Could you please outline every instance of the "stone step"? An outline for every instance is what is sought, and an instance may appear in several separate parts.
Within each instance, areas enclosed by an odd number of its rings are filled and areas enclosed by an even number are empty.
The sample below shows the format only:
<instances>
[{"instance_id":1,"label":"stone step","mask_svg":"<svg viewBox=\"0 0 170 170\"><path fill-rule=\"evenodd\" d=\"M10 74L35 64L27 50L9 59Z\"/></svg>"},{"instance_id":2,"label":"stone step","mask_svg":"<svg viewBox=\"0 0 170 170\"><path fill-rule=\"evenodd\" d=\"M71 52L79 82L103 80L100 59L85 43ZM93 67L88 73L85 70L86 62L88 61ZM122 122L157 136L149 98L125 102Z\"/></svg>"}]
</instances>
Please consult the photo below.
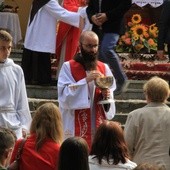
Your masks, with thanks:
<instances>
[{"instance_id":1,"label":"stone step","mask_svg":"<svg viewBox=\"0 0 170 170\"><path fill-rule=\"evenodd\" d=\"M135 109L142 107L146 105L146 101L144 100L140 100L133 99L129 100L115 100L116 110L117 113L119 114L128 113ZM58 100L54 99L42 99L32 98L28 98L29 102L30 110L33 111L40 105L46 102L52 102L56 104L57 106L58 104Z\"/></svg>"},{"instance_id":2,"label":"stone step","mask_svg":"<svg viewBox=\"0 0 170 170\"><path fill-rule=\"evenodd\" d=\"M125 124L127 117L128 113L131 111L140 107L143 107L146 103L146 101L142 100L115 100L116 109L116 113L113 119L114 121L118 121L119 122L123 125ZM52 102L56 104L57 105L58 105L58 101L57 100L49 99L43 99L29 98L29 105L31 112L32 116L33 115L36 109L41 105L47 102Z\"/></svg>"},{"instance_id":3,"label":"stone step","mask_svg":"<svg viewBox=\"0 0 170 170\"><path fill-rule=\"evenodd\" d=\"M141 80L128 80L127 83L124 88L124 92L121 94L117 96L114 97L117 99L123 100L128 99L144 99L143 91L142 88L145 81ZM27 91L28 97L33 98L51 99L57 99L57 90L56 86L39 86L27 85ZM21 65L21 62L23 50L21 49L12 49L11 55L10 58L12 58L14 61L16 63L20 65ZM55 79L54 81L53 85L57 84Z\"/></svg>"},{"instance_id":4,"label":"stone step","mask_svg":"<svg viewBox=\"0 0 170 170\"><path fill-rule=\"evenodd\" d=\"M120 122L124 127L124 123L125 124L128 114L129 113L134 110L145 106L146 105L146 101L144 100L140 100L132 99L130 100L115 100L116 109L116 113L113 119L112 120ZM31 98L27 99L29 100L29 105L32 115L33 115L36 109L41 105L47 102L52 102L56 104L57 105L58 105L58 101L57 100L49 99L42 99ZM167 105L170 106L170 102L167 102Z\"/></svg>"},{"instance_id":5,"label":"stone step","mask_svg":"<svg viewBox=\"0 0 170 170\"><path fill-rule=\"evenodd\" d=\"M116 99L122 100L135 99L139 99L143 100L144 98L144 96L142 88L145 81L139 80L128 80L125 86L123 91L120 95L116 95L115 98ZM55 86L44 86L32 85L28 85L26 86L27 90L28 97L31 98L51 99L57 99L57 86L57 82L53 82L56 84Z\"/></svg>"},{"instance_id":6,"label":"stone step","mask_svg":"<svg viewBox=\"0 0 170 170\"><path fill-rule=\"evenodd\" d=\"M45 99L57 99L57 86L46 86L30 85L26 85L27 92L27 96L30 98Z\"/></svg>"}]
</instances>

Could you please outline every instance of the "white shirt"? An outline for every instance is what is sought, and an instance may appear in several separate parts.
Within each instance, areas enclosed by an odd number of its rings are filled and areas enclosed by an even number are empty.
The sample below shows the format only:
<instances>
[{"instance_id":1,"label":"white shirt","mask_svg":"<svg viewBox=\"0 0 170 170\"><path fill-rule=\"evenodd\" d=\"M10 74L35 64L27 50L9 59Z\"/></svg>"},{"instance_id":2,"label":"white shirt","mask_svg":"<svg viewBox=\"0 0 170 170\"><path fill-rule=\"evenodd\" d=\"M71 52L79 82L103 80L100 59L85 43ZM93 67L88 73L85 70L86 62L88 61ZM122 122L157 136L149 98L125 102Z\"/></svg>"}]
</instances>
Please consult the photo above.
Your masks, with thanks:
<instances>
[{"instance_id":1,"label":"white shirt","mask_svg":"<svg viewBox=\"0 0 170 170\"><path fill-rule=\"evenodd\" d=\"M116 165L112 164L108 164L106 160L102 159L102 163L101 165L99 164L97 159L92 157L94 157L94 155L90 155L89 158L89 164L90 170L133 170L137 165L137 164L129 160L127 160L127 162L125 164L121 163L121 162Z\"/></svg>"},{"instance_id":2,"label":"white shirt","mask_svg":"<svg viewBox=\"0 0 170 170\"><path fill-rule=\"evenodd\" d=\"M29 20L28 23L25 40L24 45L24 47L30 50L40 52L55 53L56 43L56 32L57 20L60 20L76 27L79 27L79 21L80 15L77 13L72 12L68 11L60 6L56 0L50 0L47 4L40 8L36 15L35 15L33 20L29 26Z\"/></svg>"}]
</instances>

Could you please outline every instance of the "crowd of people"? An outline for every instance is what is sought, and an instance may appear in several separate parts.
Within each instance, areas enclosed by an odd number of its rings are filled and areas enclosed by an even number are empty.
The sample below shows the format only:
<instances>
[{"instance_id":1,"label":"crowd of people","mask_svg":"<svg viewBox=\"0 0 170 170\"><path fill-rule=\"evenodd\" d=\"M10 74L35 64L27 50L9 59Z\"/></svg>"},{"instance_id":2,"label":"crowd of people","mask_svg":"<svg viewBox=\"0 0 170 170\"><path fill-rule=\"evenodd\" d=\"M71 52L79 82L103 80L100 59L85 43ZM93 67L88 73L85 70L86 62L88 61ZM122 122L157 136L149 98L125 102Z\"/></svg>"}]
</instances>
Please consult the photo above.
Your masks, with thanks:
<instances>
[{"instance_id":1,"label":"crowd of people","mask_svg":"<svg viewBox=\"0 0 170 170\"><path fill-rule=\"evenodd\" d=\"M170 109L166 102L169 96L170 91L168 82L158 77L153 77L146 82L143 89L147 103L147 105L129 113L124 127L118 122L112 120L116 112L116 108L114 100L114 95L120 94L127 78L121 67L118 57L114 50L114 48L118 40L121 28L123 16L130 7L131 0L116 0L112 2L108 1L92 0L84 2L75 1L75 3L64 0L62 8L56 0L33 0L27 28L24 46L22 62L22 68L18 65L14 63L12 59L8 58L11 52L12 44L12 37L6 30L0 30L0 97L0 139L0 170L12 169L11 165L18 159L19 169L28 170L34 169L49 170L105 170L109 169L122 170L170 170ZM58 76L58 81L57 86L59 107L53 103L48 102L38 107L32 119L30 112L25 84L49 85L51 82L51 63L50 58L52 53L55 53L59 40L56 42L56 30L57 20L63 21L59 23L60 54L71 55L68 60L62 60L62 64ZM169 0L165 0L159 24L161 30L159 34L158 43L160 49L157 54L162 60L164 52L162 46L170 40L164 40L166 33L169 28L167 27L169 20L163 16L167 15ZM96 85L97 79L106 83L106 77L112 78L112 84L103 88ZM61 34L63 28L67 29L66 35ZM86 25L91 26L86 31L84 29ZM76 35L76 39L73 40L73 31ZM102 104L101 99L111 99L105 100ZM69 7L70 4L75 6ZM52 30L47 33L48 29ZM69 50L70 46L72 51Z\"/></svg>"}]
</instances>

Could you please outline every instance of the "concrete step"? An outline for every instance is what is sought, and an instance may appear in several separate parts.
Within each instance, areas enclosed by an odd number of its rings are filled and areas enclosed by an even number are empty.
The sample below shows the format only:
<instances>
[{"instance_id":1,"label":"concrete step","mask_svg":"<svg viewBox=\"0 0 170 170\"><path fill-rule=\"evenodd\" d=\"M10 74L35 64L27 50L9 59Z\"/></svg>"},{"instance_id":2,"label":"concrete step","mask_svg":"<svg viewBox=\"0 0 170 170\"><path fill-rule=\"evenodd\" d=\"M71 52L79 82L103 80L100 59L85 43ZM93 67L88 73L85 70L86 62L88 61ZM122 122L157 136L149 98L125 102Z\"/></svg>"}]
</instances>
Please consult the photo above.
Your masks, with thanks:
<instances>
[{"instance_id":1,"label":"concrete step","mask_svg":"<svg viewBox=\"0 0 170 170\"><path fill-rule=\"evenodd\" d=\"M138 99L143 100L144 98L144 96L142 88L145 81L139 80L128 80L125 86L123 91L120 95L116 95L115 98L116 99L123 100L134 99ZM28 97L31 98L51 99L57 99L57 82L54 82L55 86L44 86L32 85L28 85L26 86L27 90Z\"/></svg>"},{"instance_id":2,"label":"concrete step","mask_svg":"<svg viewBox=\"0 0 170 170\"><path fill-rule=\"evenodd\" d=\"M118 121L119 122L123 125L125 124L127 117L128 113L131 111L140 107L142 107L147 103L143 100L115 100L116 110L116 114L114 118L113 119L114 121ZM36 109L41 105L47 102L52 102L56 104L57 105L58 105L58 101L57 100L49 99L43 99L29 98L29 105L32 115L33 115Z\"/></svg>"},{"instance_id":3,"label":"concrete step","mask_svg":"<svg viewBox=\"0 0 170 170\"><path fill-rule=\"evenodd\" d=\"M115 96L115 98L120 100L133 99L144 99L143 91L142 88L145 81L141 80L128 80L124 88L124 92L121 94L117 96ZM56 86L45 86L27 85L27 91L28 97L33 98L51 99L57 99L57 90ZM21 65L21 62L23 50L21 49L12 49L11 55L10 58L12 58L14 61L16 63L20 65ZM57 84L54 79L54 83L52 84Z\"/></svg>"},{"instance_id":4,"label":"concrete step","mask_svg":"<svg viewBox=\"0 0 170 170\"><path fill-rule=\"evenodd\" d=\"M145 106L146 105L146 101L145 100L141 100L132 99L128 100L115 100L116 109L116 113L113 119L112 120L120 122L122 125L123 127L125 123L127 118L128 114L129 113L134 110ZM49 99L43 99L29 98L29 105L32 115L33 115L36 109L41 105L47 102L52 102L56 104L57 105L58 105L58 101L57 100ZM168 103L166 104L170 106L170 102L166 102Z\"/></svg>"},{"instance_id":5,"label":"concrete step","mask_svg":"<svg viewBox=\"0 0 170 170\"><path fill-rule=\"evenodd\" d=\"M45 99L55 99L55 101L58 97L57 96L57 86L46 86L30 85L26 85L27 92L27 96L30 98Z\"/></svg>"},{"instance_id":6,"label":"concrete step","mask_svg":"<svg viewBox=\"0 0 170 170\"><path fill-rule=\"evenodd\" d=\"M21 64L22 56L23 50L21 49L12 49L11 54L9 58L12 58L16 64L22 65Z\"/></svg>"},{"instance_id":7,"label":"concrete step","mask_svg":"<svg viewBox=\"0 0 170 170\"><path fill-rule=\"evenodd\" d=\"M132 100L115 100L116 110L117 113L119 114L128 113L135 109L142 107L146 105L146 101L144 100L139 100L133 99L135 100L130 99ZM56 104L57 106L58 104L58 100L54 99L42 99L32 98L28 98L29 102L30 110L33 111L40 105L46 102L52 102Z\"/></svg>"}]
</instances>

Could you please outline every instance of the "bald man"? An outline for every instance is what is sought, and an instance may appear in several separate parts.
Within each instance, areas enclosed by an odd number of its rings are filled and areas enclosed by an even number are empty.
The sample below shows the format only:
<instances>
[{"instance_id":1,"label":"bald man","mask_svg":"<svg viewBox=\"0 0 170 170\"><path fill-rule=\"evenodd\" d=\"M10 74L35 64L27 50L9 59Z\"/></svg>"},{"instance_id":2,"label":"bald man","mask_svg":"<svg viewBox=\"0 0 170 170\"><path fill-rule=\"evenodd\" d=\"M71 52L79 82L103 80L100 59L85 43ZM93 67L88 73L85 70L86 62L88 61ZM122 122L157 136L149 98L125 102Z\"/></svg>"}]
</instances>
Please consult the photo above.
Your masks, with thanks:
<instances>
[{"instance_id":1,"label":"bald man","mask_svg":"<svg viewBox=\"0 0 170 170\"><path fill-rule=\"evenodd\" d=\"M98 127L103 120L108 119L113 119L115 112L115 105L114 103L103 105L97 102L102 99L103 96L108 96L113 99L113 92L116 88L115 79L111 88L109 89L102 90L96 87L94 81L97 77L106 76L113 76L109 66L99 61L98 60L98 52L99 40L97 34L91 31L86 31L81 34L79 42L79 46L81 52L77 54L73 60L68 61L63 64L61 70L59 74L58 83L58 98L60 110L62 114L64 127L64 133L66 138L73 136L79 136L83 137L87 141L90 147L96 127ZM106 105L110 105L105 109L104 109Z\"/></svg>"}]
</instances>

